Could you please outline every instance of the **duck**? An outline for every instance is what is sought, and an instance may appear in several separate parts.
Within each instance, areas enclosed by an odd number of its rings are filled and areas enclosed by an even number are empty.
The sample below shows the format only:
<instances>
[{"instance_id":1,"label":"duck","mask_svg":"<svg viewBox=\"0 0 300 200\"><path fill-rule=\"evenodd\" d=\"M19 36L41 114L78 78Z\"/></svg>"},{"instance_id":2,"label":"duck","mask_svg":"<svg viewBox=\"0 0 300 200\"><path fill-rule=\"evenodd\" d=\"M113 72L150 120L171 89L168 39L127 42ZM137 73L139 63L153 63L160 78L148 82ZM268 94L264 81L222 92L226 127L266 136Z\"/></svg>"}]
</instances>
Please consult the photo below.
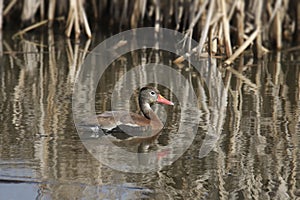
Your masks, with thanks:
<instances>
[{"instance_id":1,"label":"duck","mask_svg":"<svg viewBox=\"0 0 300 200\"><path fill-rule=\"evenodd\" d=\"M109 134L114 136L119 139L126 139L130 137L138 136L148 137L157 136L164 126L163 124L151 107L155 104L163 104L173 106L174 104L172 101L168 100L160 94L160 92L157 88L150 86L145 86L140 89L138 99L139 104L140 114L132 112L124 111L106 111L96 116L97 121L92 124L97 124L97 131L102 132L107 135Z\"/></svg>"}]
</instances>

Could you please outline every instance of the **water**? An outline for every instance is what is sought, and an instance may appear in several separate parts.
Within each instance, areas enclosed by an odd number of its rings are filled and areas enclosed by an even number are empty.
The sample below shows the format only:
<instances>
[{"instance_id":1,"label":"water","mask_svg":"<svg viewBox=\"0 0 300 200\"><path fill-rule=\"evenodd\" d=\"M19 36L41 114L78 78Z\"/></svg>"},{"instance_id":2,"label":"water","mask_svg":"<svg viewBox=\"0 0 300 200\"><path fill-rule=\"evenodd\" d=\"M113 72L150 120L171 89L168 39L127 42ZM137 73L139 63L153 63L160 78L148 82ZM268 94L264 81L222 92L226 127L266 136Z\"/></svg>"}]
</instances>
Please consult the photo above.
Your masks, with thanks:
<instances>
[{"instance_id":1,"label":"water","mask_svg":"<svg viewBox=\"0 0 300 200\"><path fill-rule=\"evenodd\" d=\"M114 62L106 71L97 88L95 107L97 114L111 109L111 97L116 83L123 74L139 64L153 62L170 66L190 81L198 97L199 113L188 110L181 112L185 106L189 107L189 99L184 93L187 87L182 83L179 89L175 79L171 88L159 87L163 95L176 103L174 107L156 106L156 110L166 123L165 129L157 140L155 148L161 150L159 156L164 164L164 158L170 158L183 149L189 138L194 137L190 146L175 162L160 166L158 170L146 173L127 173L115 170L101 163L86 149L77 133L73 120L72 103L73 87L77 72L87 53L108 35L101 32L89 41L82 39L79 43L50 32L46 34L27 34L23 40L11 40L9 34L4 34L3 44L5 53L1 59L0 78L0 120L0 199L156 199L295 199L300 197L300 170L299 151L300 143L299 118L300 114L299 103L300 74L299 69L299 52L285 52L267 55L263 60L258 62L246 57L237 62L235 68L242 77L221 69L225 91L214 98L221 103L220 110L212 110L209 103L214 99L207 96L207 91L216 84L205 86L199 74L185 63L181 66L173 65L174 55L158 51L130 52ZM128 105L118 104L116 108L128 108L135 112L137 107L135 82L130 84L133 94ZM215 144L214 149L206 153L200 150L205 140ZM199 120L195 137L191 127L196 118ZM210 132L209 125L213 125L216 132L220 131L220 137L214 137L214 133ZM184 130L177 131L181 121L186 125ZM179 91L181 95L177 97L173 91ZM177 103L182 98L186 105ZM256 89L249 82L255 83Z\"/></svg>"}]
</instances>

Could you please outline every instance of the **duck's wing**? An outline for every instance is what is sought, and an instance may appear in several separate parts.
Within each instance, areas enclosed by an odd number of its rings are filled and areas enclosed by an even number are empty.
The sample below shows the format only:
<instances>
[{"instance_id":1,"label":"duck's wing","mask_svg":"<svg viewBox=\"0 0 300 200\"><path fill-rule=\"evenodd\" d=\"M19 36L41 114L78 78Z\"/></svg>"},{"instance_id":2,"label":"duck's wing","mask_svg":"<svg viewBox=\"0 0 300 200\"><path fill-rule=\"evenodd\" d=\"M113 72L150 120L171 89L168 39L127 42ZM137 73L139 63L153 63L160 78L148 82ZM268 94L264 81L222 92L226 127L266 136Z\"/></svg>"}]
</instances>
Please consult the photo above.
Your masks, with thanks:
<instances>
[{"instance_id":1,"label":"duck's wing","mask_svg":"<svg viewBox=\"0 0 300 200\"><path fill-rule=\"evenodd\" d=\"M125 127L132 128L136 128L141 127L139 128L148 127L150 124L150 120L138 114L130 112L122 111L107 111L99 115L97 115L97 121L100 127L108 131L112 131L114 129L118 127L121 128L127 128Z\"/></svg>"}]
</instances>

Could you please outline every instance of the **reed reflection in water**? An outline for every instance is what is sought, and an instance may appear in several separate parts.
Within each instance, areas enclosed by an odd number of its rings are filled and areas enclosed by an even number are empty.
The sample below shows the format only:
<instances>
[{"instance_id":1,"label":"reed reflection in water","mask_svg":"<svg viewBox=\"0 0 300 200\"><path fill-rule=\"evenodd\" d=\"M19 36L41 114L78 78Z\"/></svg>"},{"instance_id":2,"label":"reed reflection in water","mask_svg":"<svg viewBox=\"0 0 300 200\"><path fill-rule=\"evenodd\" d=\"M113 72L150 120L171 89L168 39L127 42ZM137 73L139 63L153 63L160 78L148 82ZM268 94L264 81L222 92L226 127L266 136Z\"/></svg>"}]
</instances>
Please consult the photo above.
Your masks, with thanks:
<instances>
[{"instance_id":1,"label":"reed reflection in water","mask_svg":"<svg viewBox=\"0 0 300 200\"><path fill-rule=\"evenodd\" d=\"M210 110L210 103L213 99L207 95L207 86L196 71L186 63L181 66L172 65L172 56L166 52L155 51L141 52L136 51L126 54L111 64L100 81L96 96L95 108L98 113L111 109L110 98L114 85L125 72L140 64L154 62L171 66L189 80L199 97L200 121L197 135L188 150L173 164L163 167L158 171L145 174L125 173L113 170L99 163L83 146L74 127L72 117L72 88L77 73L89 50L97 43L96 39L79 43L55 36L50 32L46 35L36 35L28 36L28 40L12 41L4 37L3 42L4 55L1 59L0 106L1 129L0 146L0 195L8 198L12 195L59 199L87 198L110 199L139 199L143 198L158 199L284 199L295 199L300 197L299 128L299 89L300 85L299 60L299 52L281 53L266 56L262 61L258 62L244 56L236 64L234 71L222 70L225 91L219 95L223 110ZM180 105L166 110L167 118L166 127L158 139L158 147L167 147L176 136L177 124L180 119ZM199 151L207 132L207 124L214 111L215 127L223 132L214 149L205 157L199 158ZM161 90L165 96L176 102L176 98L172 93L172 88ZM137 107L136 95L130 101L130 109L135 111ZM164 114L160 108L156 108L158 113ZM173 153L171 148L168 153Z\"/></svg>"}]
</instances>

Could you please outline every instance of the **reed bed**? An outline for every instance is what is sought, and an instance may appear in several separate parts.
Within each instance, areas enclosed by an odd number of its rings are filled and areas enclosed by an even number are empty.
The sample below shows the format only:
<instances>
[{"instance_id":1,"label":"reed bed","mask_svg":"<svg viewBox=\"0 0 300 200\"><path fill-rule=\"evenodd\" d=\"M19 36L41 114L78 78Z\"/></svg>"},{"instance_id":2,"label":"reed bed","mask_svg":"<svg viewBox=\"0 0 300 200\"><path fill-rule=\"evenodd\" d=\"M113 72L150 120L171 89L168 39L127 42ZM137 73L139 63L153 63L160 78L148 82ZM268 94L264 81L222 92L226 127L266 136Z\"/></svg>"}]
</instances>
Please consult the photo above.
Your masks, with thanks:
<instances>
[{"instance_id":1,"label":"reed bed","mask_svg":"<svg viewBox=\"0 0 300 200\"><path fill-rule=\"evenodd\" d=\"M192 38L199 41L199 46L192 49L187 54L178 58L173 62L180 63L192 53L201 53L206 52L211 56L222 56L226 58L225 65L229 65L242 53L251 45L255 56L261 58L263 54L272 49L282 49L286 44L290 46L300 42L300 13L300 2L296 0L202 0L195 1L189 0L169 0L165 1L153 0L122 0L118 1L98 0L63 0L59 1L53 0L28 0L24 1L8 0L0 0L0 30L2 25L7 26L15 26L17 21L21 21L24 27L16 36L21 35L33 29L47 24L51 28L57 27L54 22L58 20L65 25L65 33L67 37L73 37L78 38L84 34L88 37L92 37L93 30L90 26L100 22L104 22L114 26L119 26L120 29L133 28L144 26L154 26L158 31L160 27L171 28L185 33L185 45Z\"/></svg>"}]
</instances>

